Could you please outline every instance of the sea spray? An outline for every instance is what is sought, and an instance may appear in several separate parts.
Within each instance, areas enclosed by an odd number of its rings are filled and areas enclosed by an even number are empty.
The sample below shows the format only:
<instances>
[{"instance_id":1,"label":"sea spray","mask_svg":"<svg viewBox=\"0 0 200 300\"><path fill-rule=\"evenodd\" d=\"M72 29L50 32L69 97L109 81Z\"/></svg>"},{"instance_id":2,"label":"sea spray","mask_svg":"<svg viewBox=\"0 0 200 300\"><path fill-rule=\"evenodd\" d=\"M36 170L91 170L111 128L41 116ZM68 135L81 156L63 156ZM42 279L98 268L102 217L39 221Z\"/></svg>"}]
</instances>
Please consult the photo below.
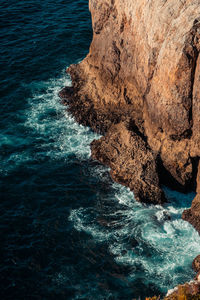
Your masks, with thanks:
<instances>
[{"instance_id":1,"label":"sea spray","mask_svg":"<svg viewBox=\"0 0 200 300\"><path fill-rule=\"evenodd\" d=\"M114 257L117 264L130 267L131 271L127 274L126 279L131 285L141 279L146 286L151 285L158 286L163 293L180 283L191 279L192 275L191 264L193 259L199 252L200 239L197 233L190 224L181 220L181 214L184 209L189 207L194 194L184 195L165 188L165 192L170 202L162 206L145 205L135 201L132 193L128 189L110 181L112 185L111 192L104 197L98 199L98 195L96 195L100 208L95 206L81 207L77 209L73 209L70 214L69 220L77 231L82 231L90 235L94 239L94 243L101 243L107 245L111 256ZM61 78L53 80L33 84L33 96L29 101L30 107L27 112L27 119L24 125L42 139L38 156L44 155L57 160L70 160L70 156L74 155L81 160L88 160L90 157L90 142L95 138L101 137L93 133L90 129L77 124L66 108L60 101L58 93L62 86L71 84L70 80L63 75ZM108 175L109 169L99 164L91 167L91 176L97 176L106 183L110 180ZM65 276L60 274L59 277Z\"/></svg>"},{"instance_id":2,"label":"sea spray","mask_svg":"<svg viewBox=\"0 0 200 300\"><path fill-rule=\"evenodd\" d=\"M150 284L156 286L157 284L164 294L168 289L191 279L194 274L191 268L191 265L194 258L200 251L200 238L198 234L191 225L181 219L181 214L184 208L189 206L194 194L185 195L165 189L169 202L163 206L144 205L136 202L133 197L133 194L128 189L113 182L113 193L106 200L104 198L101 213L102 222L99 222L99 213L93 208L81 208L77 210L73 210L69 218L73 223L76 230L84 231L91 235L97 242L109 244L109 248L110 254L114 256L115 260L118 264L131 267L131 271L127 277L129 283L141 280L148 286Z\"/></svg>"}]
</instances>

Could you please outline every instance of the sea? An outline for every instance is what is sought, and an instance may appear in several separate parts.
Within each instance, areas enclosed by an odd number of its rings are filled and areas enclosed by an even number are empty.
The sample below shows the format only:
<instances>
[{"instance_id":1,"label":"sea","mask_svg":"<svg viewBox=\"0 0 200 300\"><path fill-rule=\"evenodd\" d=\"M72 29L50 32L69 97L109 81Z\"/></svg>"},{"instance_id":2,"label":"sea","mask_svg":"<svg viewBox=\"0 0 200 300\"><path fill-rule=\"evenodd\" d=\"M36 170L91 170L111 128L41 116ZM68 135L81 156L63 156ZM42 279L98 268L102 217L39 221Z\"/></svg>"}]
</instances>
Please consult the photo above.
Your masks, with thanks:
<instances>
[{"instance_id":1,"label":"sea","mask_svg":"<svg viewBox=\"0 0 200 300\"><path fill-rule=\"evenodd\" d=\"M57 93L66 85L71 86L71 81L65 70L70 64L78 63L87 55L92 38L92 26L87 0L0 0L0 111L0 257L0 299L24 300L35 299L52 299L119 300L144 299L148 296L163 295L178 284L191 280L195 275L191 267L193 259L200 253L200 237L190 224L180 219L184 209L190 206L195 193L183 194L164 187L168 202L163 206L144 205L135 201L133 193L128 189L112 181L108 168L91 159L90 142L101 137L89 128L78 125L62 104Z\"/></svg>"}]
</instances>

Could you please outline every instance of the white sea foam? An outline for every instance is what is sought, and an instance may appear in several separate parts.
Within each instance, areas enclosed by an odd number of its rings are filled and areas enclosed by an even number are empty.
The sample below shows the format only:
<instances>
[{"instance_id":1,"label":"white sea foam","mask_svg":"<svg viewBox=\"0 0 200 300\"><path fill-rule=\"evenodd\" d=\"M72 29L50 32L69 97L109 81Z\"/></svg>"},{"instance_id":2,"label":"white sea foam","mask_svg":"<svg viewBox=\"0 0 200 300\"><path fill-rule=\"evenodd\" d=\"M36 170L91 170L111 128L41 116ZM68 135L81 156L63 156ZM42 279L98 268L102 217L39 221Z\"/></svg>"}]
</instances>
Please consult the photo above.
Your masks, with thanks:
<instances>
[{"instance_id":1,"label":"white sea foam","mask_svg":"<svg viewBox=\"0 0 200 300\"><path fill-rule=\"evenodd\" d=\"M25 125L36 133L40 137L44 139L42 146L41 152L45 152L45 155L47 155L54 159L67 159L70 154L76 155L79 159L87 159L90 155L90 142L99 136L91 132L91 130L76 123L73 117L66 111L66 107L62 104L58 95L59 91L65 86L71 86L71 80L64 75L60 78L50 80L46 82L33 83L33 97L29 99L30 106L27 112L27 119Z\"/></svg>"},{"instance_id":2,"label":"white sea foam","mask_svg":"<svg viewBox=\"0 0 200 300\"><path fill-rule=\"evenodd\" d=\"M143 205L135 201L132 194L129 190L115 183L113 184L114 192L107 200L116 203L116 210L114 207L112 212L104 211L102 217L115 217L113 223L111 222L105 225L99 224L95 218L92 208L82 208L72 211L69 218L73 223L75 228L80 231L82 230L92 235L94 239L100 242L108 242L110 254L113 254L117 263L124 265L128 265L133 269L128 279L131 281L141 277L141 271L147 282L158 284L165 291L175 286L180 283L192 279L191 263L195 256L199 254L200 248L200 237L191 225L181 219L181 214L183 210L192 201L187 201L194 195L184 195L167 190L169 199L171 195L171 202L163 206ZM182 196L183 201L182 208L179 205L173 206L176 197L178 204Z\"/></svg>"},{"instance_id":3,"label":"white sea foam","mask_svg":"<svg viewBox=\"0 0 200 300\"><path fill-rule=\"evenodd\" d=\"M65 86L70 86L71 82L63 70L62 77L39 82L35 81L25 87L31 91L32 95L28 100L29 105L26 111L23 111L25 118L24 126L26 131L26 139L8 135L5 133L0 135L0 145L6 145L10 146L17 145L17 149L13 152L1 162L0 172L5 175L28 162L46 156L50 157L53 160L69 160L69 156L73 155L80 159L88 159L90 156L90 145L91 141L100 136L93 133L88 127L84 127L76 123L74 119L66 110L66 106L63 105L58 95L59 91ZM31 148L35 147L37 151L29 151L30 149L24 150L18 146L25 142L28 143L32 143Z\"/></svg>"},{"instance_id":4,"label":"white sea foam","mask_svg":"<svg viewBox=\"0 0 200 300\"><path fill-rule=\"evenodd\" d=\"M95 134L87 127L77 124L72 116L67 112L66 107L62 104L58 94L61 89L65 86L71 86L71 81L63 69L63 73L60 78L52 79L45 81L38 82L38 81L33 82L24 88L29 89L32 95L28 100L28 108L22 113L25 117L24 127L26 131L26 139L14 136L8 135L5 133L0 135L0 145L6 145L10 146L17 145L17 149L13 152L1 162L0 172L5 175L10 172L14 171L18 167L23 166L27 163L47 156L53 160L57 160L70 161L70 155L76 156L79 160L84 160L90 158L90 144L92 140L99 137L99 135ZM18 147L25 142L32 144L24 150L23 147ZM31 150L35 147L35 151L31 151Z\"/></svg>"},{"instance_id":5,"label":"white sea foam","mask_svg":"<svg viewBox=\"0 0 200 300\"><path fill-rule=\"evenodd\" d=\"M103 196L104 198L99 199L100 202L113 203L112 209L102 208L101 217L104 221L99 221L94 207L81 208L72 210L69 219L73 224L76 230L80 231L84 231L91 235L95 240L101 243L106 242L109 247L110 254L113 255L117 263L130 266L132 270L128 278L131 281L143 276L147 282L158 284L165 290L175 286L179 283L191 279L191 271L190 267L193 259L200 252L200 237L190 224L181 220L181 214L184 208L189 207L194 196L193 194L186 196L168 189L164 189L171 202L163 206L143 205L134 200L132 192L128 189L113 182L112 187L112 192ZM66 107L61 104L58 94L62 87L71 84L69 79L63 74L62 78L50 80L45 82L33 82L30 87L33 95L29 100L29 106L26 112L26 118L25 125L28 134L35 136L35 142L39 141L39 148L37 152L37 156L47 156L54 160L69 160L69 155L74 155L80 159L88 159L90 156L90 141L100 136L91 132L90 129L77 124L71 116L66 111ZM9 159L14 164L23 164L30 159L33 159L33 153L26 152L22 151L11 155ZM95 166L91 171L93 175L101 179L101 181L106 183L108 169L103 166ZM13 143L8 140L7 143Z\"/></svg>"}]
</instances>

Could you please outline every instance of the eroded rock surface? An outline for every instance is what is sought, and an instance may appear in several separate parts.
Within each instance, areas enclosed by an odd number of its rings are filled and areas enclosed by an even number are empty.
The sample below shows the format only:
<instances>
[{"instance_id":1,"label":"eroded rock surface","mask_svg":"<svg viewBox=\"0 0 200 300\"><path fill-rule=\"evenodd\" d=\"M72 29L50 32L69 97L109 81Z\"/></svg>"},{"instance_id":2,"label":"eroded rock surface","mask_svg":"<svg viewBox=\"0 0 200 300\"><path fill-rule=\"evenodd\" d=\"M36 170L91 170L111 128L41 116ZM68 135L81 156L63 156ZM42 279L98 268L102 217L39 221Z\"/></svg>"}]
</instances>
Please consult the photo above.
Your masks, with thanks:
<instances>
[{"instance_id":1,"label":"eroded rock surface","mask_svg":"<svg viewBox=\"0 0 200 300\"><path fill-rule=\"evenodd\" d=\"M200 255L198 255L194 260L192 266L195 272L200 272Z\"/></svg>"},{"instance_id":2,"label":"eroded rock surface","mask_svg":"<svg viewBox=\"0 0 200 300\"><path fill-rule=\"evenodd\" d=\"M200 235L200 161L199 164L197 176L197 189L196 187L197 194L192 203L192 205L190 209L184 211L182 216L184 220L185 220L191 223L196 229L199 233Z\"/></svg>"},{"instance_id":3,"label":"eroded rock surface","mask_svg":"<svg viewBox=\"0 0 200 300\"><path fill-rule=\"evenodd\" d=\"M111 168L111 175L114 180L129 187L134 193L135 199L139 201L143 201L149 203L162 203L165 198L163 193L159 185L159 180L156 167L156 157L152 150L148 146L141 136L130 130L127 127L124 123L120 123L112 126L106 135L99 140L93 141L91 145L92 153L92 157L98 160Z\"/></svg>"},{"instance_id":4,"label":"eroded rock surface","mask_svg":"<svg viewBox=\"0 0 200 300\"><path fill-rule=\"evenodd\" d=\"M200 300L200 281L198 280L193 280L192 282L186 283L182 285L177 286L173 291L169 292L167 296L163 299L166 300L182 300L180 299L189 300Z\"/></svg>"},{"instance_id":5,"label":"eroded rock surface","mask_svg":"<svg viewBox=\"0 0 200 300\"><path fill-rule=\"evenodd\" d=\"M200 232L200 84L200 0L189 1L185 0L126 0L89 0L89 7L92 15L93 37L88 56L79 64L70 66L67 71L71 75L72 87L65 87L59 94L77 121L104 135L100 140L93 141L91 145L92 157L98 160L111 168L111 175L114 180L129 187L134 193L136 200L151 203L161 203L166 200L160 186L163 183L184 191L196 190L197 194L190 209L183 212L183 219L189 222ZM183 299L200 299L200 272L193 281L179 286L169 293L164 299L168 300ZM193 267L199 273L199 256L194 260ZM160 297L155 297L151 299L160 299Z\"/></svg>"},{"instance_id":6,"label":"eroded rock surface","mask_svg":"<svg viewBox=\"0 0 200 300\"><path fill-rule=\"evenodd\" d=\"M93 157L110 166L112 177L117 181L130 187L133 191L137 200L156 203L161 203L164 199L160 187L160 183L170 184L183 190L187 191L195 188L197 168L200 154L200 87L200 0L189 1L149 0L124 1L120 0L89 0L89 7L92 15L93 37L88 56L79 64L70 66L68 70L72 78L73 88L65 88L60 94L79 123L90 126L95 130L106 135L99 141L93 142L92 149ZM197 212L199 205L199 195L194 201L191 209L184 218L188 220L199 230L199 216Z\"/></svg>"}]
</instances>

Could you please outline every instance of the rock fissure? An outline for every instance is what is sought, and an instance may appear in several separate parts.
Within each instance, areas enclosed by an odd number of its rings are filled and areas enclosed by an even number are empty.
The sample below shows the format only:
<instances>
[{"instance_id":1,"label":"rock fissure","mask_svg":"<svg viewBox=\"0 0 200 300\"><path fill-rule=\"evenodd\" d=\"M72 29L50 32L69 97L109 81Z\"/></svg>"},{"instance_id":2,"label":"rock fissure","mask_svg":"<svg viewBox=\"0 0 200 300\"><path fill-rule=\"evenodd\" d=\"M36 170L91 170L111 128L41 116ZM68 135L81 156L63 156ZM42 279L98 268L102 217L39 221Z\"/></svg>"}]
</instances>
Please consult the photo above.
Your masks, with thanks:
<instances>
[{"instance_id":1,"label":"rock fissure","mask_svg":"<svg viewBox=\"0 0 200 300\"><path fill-rule=\"evenodd\" d=\"M196 72L197 66L197 62L199 54L197 47L197 40L195 43L195 39L197 32L197 28L194 33L192 39L192 43L191 43L193 47L193 57L190 57L189 55L189 59L192 59L191 77L191 93L190 97L191 99L191 103L190 107L188 111L188 114L189 122L191 126L191 131L189 135L190 138L192 136L193 118L193 99L194 85Z\"/></svg>"}]
</instances>

